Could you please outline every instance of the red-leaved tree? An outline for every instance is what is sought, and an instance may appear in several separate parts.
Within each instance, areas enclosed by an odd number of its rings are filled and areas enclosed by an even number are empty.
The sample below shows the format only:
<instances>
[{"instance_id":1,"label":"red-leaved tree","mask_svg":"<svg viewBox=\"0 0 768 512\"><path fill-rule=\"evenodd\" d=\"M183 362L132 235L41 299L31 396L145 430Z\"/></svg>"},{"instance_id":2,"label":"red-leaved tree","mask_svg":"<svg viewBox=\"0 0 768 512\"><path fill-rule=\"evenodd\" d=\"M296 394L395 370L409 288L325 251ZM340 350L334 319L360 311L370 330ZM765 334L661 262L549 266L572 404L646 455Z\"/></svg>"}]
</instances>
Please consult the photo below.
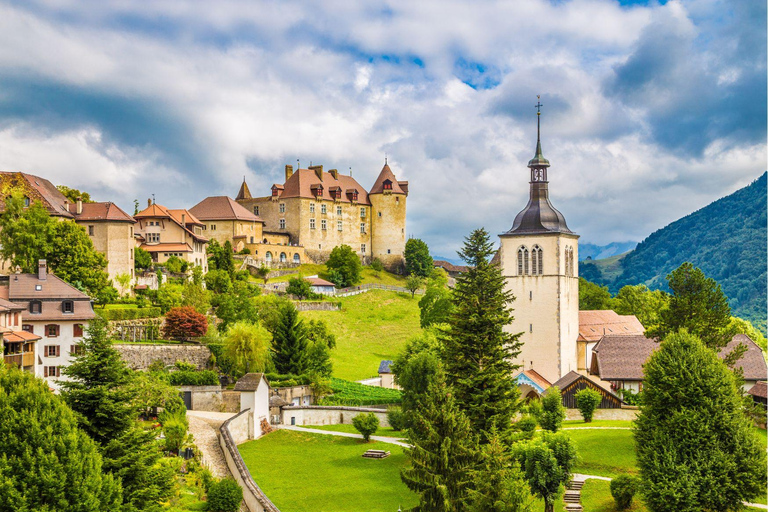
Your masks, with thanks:
<instances>
[{"instance_id":1,"label":"red-leaved tree","mask_svg":"<svg viewBox=\"0 0 768 512\"><path fill-rule=\"evenodd\" d=\"M208 326L208 322L206 316L197 312L192 306L185 306L172 308L166 315L166 319L163 331L165 338L174 339L185 340L189 338L202 336L206 334Z\"/></svg>"}]
</instances>

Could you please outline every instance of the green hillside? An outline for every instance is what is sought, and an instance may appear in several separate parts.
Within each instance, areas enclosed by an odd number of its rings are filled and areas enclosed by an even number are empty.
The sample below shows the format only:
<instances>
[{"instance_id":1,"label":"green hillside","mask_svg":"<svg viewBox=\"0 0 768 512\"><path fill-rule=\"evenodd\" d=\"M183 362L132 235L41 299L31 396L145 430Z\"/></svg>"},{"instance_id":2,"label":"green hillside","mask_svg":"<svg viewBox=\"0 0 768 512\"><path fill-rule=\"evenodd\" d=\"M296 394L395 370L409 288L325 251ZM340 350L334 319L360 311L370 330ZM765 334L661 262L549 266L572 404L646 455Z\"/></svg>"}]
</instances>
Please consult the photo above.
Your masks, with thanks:
<instances>
[{"instance_id":1,"label":"green hillside","mask_svg":"<svg viewBox=\"0 0 768 512\"><path fill-rule=\"evenodd\" d=\"M607 285L614 293L624 285L645 283L651 289L667 289L665 276L685 261L689 261L720 283L725 294L729 297L734 316L738 316L749 320L764 332L766 331L766 244L768 237L766 226L766 173L750 185L656 231L620 259L621 268L619 274L614 267L615 262L581 262L580 274L593 282Z\"/></svg>"}]
</instances>

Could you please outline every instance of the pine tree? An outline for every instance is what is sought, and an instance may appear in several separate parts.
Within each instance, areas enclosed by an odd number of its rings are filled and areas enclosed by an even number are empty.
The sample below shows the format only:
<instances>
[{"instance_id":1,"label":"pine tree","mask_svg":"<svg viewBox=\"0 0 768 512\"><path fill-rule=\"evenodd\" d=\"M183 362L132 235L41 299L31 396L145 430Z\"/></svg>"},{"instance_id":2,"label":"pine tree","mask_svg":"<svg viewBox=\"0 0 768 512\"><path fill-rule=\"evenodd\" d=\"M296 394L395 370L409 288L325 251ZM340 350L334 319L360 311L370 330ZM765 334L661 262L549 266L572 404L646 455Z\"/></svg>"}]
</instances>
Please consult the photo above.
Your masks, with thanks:
<instances>
[{"instance_id":1,"label":"pine tree","mask_svg":"<svg viewBox=\"0 0 768 512\"><path fill-rule=\"evenodd\" d=\"M644 366L645 377L643 395L634 432L644 498L649 509L654 512L690 512L703 510L718 511L741 509L741 502L753 499L765 491L766 471L766 454L751 423L746 417L736 378L715 352L709 349L696 337L686 332L669 335Z\"/></svg>"},{"instance_id":2,"label":"pine tree","mask_svg":"<svg viewBox=\"0 0 768 512\"><path fill-rule=\"evenodd\" d=\"M281 308L280 314L273 334L272 353L272 359L278 373L300 375L305 373L308 368L308 342L305 328L302 321L298 317L298 312L293 305L289 304Z\"/></svg>"},{"instance_id":3,"label":"pine tree","mask_svg":"<svg viewBox=\"0 0 768 512\"><path fill-rule=\"evenodd\" d=\"M128 385L131 380L131 372L117 351L113 348L106 331L106 322L97 316L90 324L83 341L84 353L78 356L74 356L71 364L62 371L72 380L61 381L62 396L71 409L79 415L81 426L90 437L103 445L119 437L131 427L137 416L136 404L131 399Z\"/></svg>"},{"instance_id":4,"label":"pine tree","mask_svg":"<svg viewBox=\"0 0 768 512\"><path fill-rule=\"evenodd\" d=\"M456 402L469 418L473 429L482 438L495 424L503 438L510 431L512 418L518 407L519 391L513 379L513 372L519 367L509 362L520 353L519 334L511 334L503 330L513 319L508 304L515 298L505 289L505 282L499 267L490 263L490 258L493 252L488 233L482 228L471 233L459 255L471 267L457 279L452 298L455 308L450 317L450 329L444 337L446 350L444 359L447 383L455 390Z\"/></svg>"},{"instance_id":5,"label":"pine tree","mask_svg":"<svg viewBox=\"0 0 768 512\"><path fill-rule=\"evenodd\" d=\"M419 495L420 503L414 510L422 512L456 512L465 510L468 490L471 485L471 471L475 463L476 440L466 416L459 408L442 374L438 374L431 385L425 399L418 410L413 411L413 420L409 433L414 447L404 450L411 460L411 466L401 470L401 478L407 487Z\"/></svg>"}]
</instances>

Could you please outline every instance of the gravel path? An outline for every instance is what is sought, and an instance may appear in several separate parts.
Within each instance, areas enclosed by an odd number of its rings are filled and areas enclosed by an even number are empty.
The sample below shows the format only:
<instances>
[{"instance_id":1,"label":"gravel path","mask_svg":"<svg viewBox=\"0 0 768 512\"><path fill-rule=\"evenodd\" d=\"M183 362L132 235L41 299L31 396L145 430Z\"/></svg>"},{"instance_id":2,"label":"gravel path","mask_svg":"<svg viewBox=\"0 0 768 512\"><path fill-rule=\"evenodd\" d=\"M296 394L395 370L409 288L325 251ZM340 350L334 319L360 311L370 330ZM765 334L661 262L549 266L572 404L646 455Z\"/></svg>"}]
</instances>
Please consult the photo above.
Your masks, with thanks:
<instances>
[{"instance_id":1,"label":"gravel path","mask_svg":"<svg viewBox=\"0 0 768 512\"><path fill-rule=\"evenodd\" d=\"M364 437L360 434L357 434L345 432L327 431L314 429L303 428L299 426L281 425L277 427L281 429L315 434L332 435L336 436L362 439ZM397 438L378 436L370 436L370 439L373 440L396 445L408 448L411 446L407 443L397 440Z\"/></svg>"},{"instance_id":2,"label":"gravel path","mask_svg":"<svg viewBox=\"0 0 768 512\"><path fill-rule=\"evenodd\" d=\"M199 411L187 411L187 416L189 423L189 432L193 435L195 445L201 450L203 463L210 469L214 476L221 478L230 476L230 472L227 466L218 438L218 429L225 420L234 415L227 413L210 413Z\"/></svg>"}]
</instances>

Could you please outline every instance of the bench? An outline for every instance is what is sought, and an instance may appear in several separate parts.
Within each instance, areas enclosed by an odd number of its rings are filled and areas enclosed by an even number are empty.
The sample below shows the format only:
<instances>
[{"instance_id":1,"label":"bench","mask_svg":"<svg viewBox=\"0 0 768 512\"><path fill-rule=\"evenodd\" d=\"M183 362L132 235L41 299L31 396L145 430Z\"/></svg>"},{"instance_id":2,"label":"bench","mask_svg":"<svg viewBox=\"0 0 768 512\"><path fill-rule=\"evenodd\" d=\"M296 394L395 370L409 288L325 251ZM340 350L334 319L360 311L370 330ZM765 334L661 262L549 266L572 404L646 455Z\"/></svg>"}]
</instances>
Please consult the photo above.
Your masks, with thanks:
<instances>
[{"instance_id":1,"label":"bench","mask_svg":"<svg viewBox=\"0 0 768 512\"><path fill-rule=\"evenodd\" d=\"M390 451L378 450L367 450L361 457L369 458L382 459L390 456Z\"/></svg>"}]
</instances>

